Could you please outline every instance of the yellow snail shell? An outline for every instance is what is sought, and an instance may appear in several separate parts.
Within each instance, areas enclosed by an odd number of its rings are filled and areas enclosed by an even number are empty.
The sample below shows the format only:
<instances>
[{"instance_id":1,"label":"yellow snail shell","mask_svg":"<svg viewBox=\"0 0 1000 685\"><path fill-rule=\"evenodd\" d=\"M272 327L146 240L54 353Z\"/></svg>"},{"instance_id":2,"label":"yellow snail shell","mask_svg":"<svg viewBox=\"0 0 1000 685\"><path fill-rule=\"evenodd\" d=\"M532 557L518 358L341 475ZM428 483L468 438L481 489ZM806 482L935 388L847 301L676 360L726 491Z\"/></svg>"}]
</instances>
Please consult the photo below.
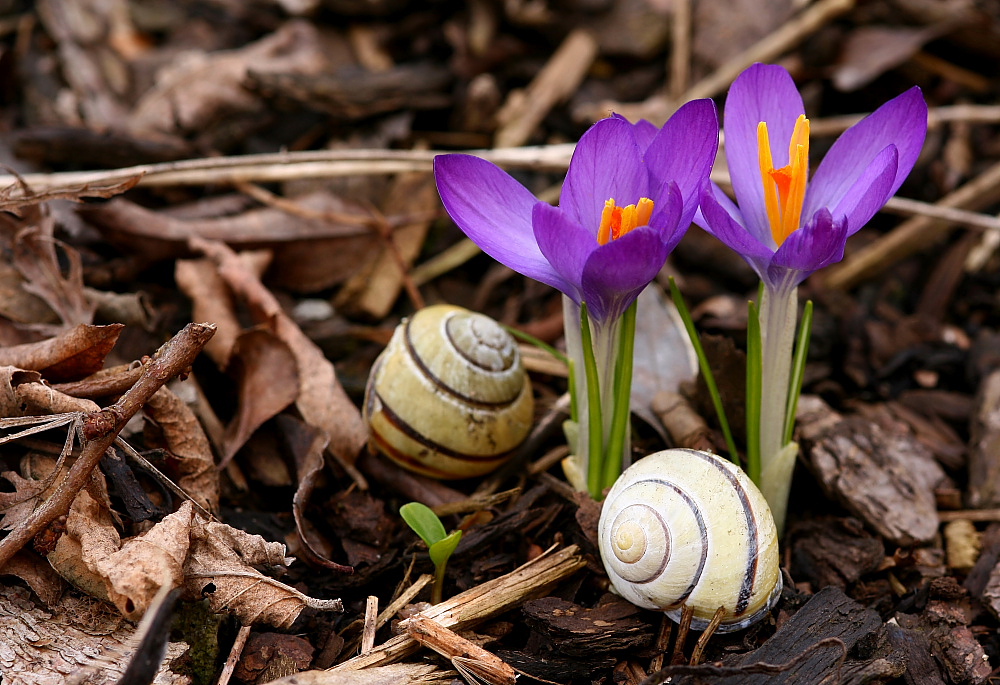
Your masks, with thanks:
<instances>
[{"instance_id":1,"label":"yellow snail shell","mask_svg":"<svg viewBox=\"0 0 1000 685\"><path fill-rule=\"evenodd\" d=\"M712 454L688 449L671 449L652 454L631 465L618 479L605 499L599 523L599 546L604 565L615 591L632 603L644 608L664 611L677 622L685 605L693 610L692 629L704 630L720 606L726 610L719 632L737 631L764 617L782 590L777 531L766 501L745 473L728 461Z\"/></svg>"},{"instance_id":2,"label":"yellow snail shell","mask_svg":"<svg viewBox=\"0 0 1000 685\"><path fill-rule=\"evenodd\" d=\"M517 345L512 336L492 318L451 305L435 305L419 311L398 325L389 344L373 365L366 389L363 414L369 426L370 445L410 470L447 480L488 474L506 460L529 433L533 419L533 399L529 378L522 365Z\"/></svg>"}]
</instances>

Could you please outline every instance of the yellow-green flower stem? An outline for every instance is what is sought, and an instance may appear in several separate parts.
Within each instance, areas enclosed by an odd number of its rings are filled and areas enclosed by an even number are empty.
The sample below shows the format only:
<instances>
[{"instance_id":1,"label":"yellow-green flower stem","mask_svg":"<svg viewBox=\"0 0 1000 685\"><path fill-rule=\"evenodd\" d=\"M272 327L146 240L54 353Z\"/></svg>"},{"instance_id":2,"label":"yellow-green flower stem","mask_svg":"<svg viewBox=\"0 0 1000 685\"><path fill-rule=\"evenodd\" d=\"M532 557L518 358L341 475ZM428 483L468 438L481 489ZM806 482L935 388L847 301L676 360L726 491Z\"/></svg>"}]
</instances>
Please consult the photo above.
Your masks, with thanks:
<instances>
[{"instance_id":1,"label":"yellow-green flower stem","mask_svg":"<svg viewBox=\"0 0 1000 685\"><path fill-rule=\"evenodd\" d=\"M633 302L623 315L621 323L621 335L617 351L614 379L614 393L611 428L603 466L603 474L600 491L611 487L621 474L626 451L630 449L630 401L633 370L633 361L637 308L637 302Z\"/></svg>"},{"instance_id":2,"label":"yellow-green flower stem","mask_svg":"<svg viewBox=\"0 0 1000 685\"><path fill-rule=\"evenodd\" d=\"M731 461L740 467L739 453L732 435L731 429L725 413L723 402L709 362L697 332L693 319L674 279L670 276L669 281L671 297L683 322L690 341L695 351L699 364L700 371L705 382L712 400L729 453Z\"/></svg>"},{"instance_id":3,"label":"yellow-green flower stem","mask_svg":"<svg viewBox=\"0 0 1000 685\"><path fill-rule=\"evenodd\" d=\"M445 564L440 564L435 567L434 580L431 597L431 604L438 604L442 602L443 598L443 590L446 566Z\"/></svg>"},{"instance_id":4,"label":"yellow-green flower stem","mask_svg":"<svg viewBox=\"0 0 1000 685\"><path fill-rule=\"evenodd\" d=\"M601 465L604 448L603 416L598 367L594 346L594 339L586 306L584 302L580 307L580 324L587 407L587 448L586 473L588 491L594 499L600 499L601 491Z\"/></svg>"},{"instance_id":5,"label":"yellow-green flower stem","mask_svg":"<svg viewBox=\"0 0 1000 685\"><path fill-rule=\"evenodd\" d=\"M797 315L797 289L794 284L782 284L765 286L759 311L761 327L761 374L759 434L760 438L761 472L759 485L772 511L779 532L783 529L792 472L795 463L794 454L789 460L784 438L786 433L785 426L789 403L790 374ZM748 431L753 429L752 424L748 422Z\"/></svg>"},{"instance_id":6,"label":"yellow-green flower stem","mask_svg":"<svg viewBox=\"0 0 1000 685\"><path fill-rule=\"evenodd\" d=\"M558 361L560 361L568 365L570 362L567 356L557 349L537 337L511 326L504 325L504 327L513 337L530 344L544 351L549 354Z\"/></svg>"},{"instance_id":7,"label":"yellow-green flower stem","mask_svg":"<svg viewBox=\"0 0 1000 685\"><path fill-rule=\"evenodd\" d=\"M575 488L586 491L595 499L601 499L603 492L617 480L630 448L630 400L632 368L637 306L633 304L619 320L599 323L590 317L585 304L578 306L568 298L564 298L565 339L571 374L572 418L564 428L573 453L564 466L567 477Z\"/></svg>"},{"instance_id":8,"label":"yellow-green flower stem","mask_svg":"<svg viewBox=\"0 0 1000 685\"><path fill-rule=\"evenodd\" d=\"M798 400L801 393L809 344L810 344L813 312L813 303L810 299L805 304L801 318L792 369L792 377L790 383L789 397L785 422L784 443L788 445L792 440L795 420L796 416Z\"/></svg>"}]
</instances>

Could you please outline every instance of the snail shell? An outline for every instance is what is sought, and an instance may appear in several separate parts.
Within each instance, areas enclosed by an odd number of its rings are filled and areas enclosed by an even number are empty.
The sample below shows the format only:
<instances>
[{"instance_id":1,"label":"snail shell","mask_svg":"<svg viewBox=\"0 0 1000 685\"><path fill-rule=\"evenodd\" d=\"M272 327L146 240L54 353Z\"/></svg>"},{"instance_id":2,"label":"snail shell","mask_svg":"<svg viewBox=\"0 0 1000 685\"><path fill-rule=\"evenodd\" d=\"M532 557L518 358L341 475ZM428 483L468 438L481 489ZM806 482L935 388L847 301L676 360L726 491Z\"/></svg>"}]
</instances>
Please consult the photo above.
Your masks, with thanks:
<instances>
[{"instance_id":1,"label":"snail shell","mask_svg":"<svg viewBox=\"0 0 1000 685\"><path fill-rule=\"evenodd\" d=\"M720 606L726 610L719 632L739 630L762 618L776 601L782 589L777 532L767 503L751 480L732 463L710 453L687 449L672 449L648 455L627 469L612 487L604 503L598 530L601 557L612 584L619 594L640 607L664 611L677 622L685 605L693 610L692 629L704 630Z\"/></svg>"},{"instance_id":2,"label":"snail shell","mask_svg":"<svg viewBox=\"0 0 1000 685\"><path fill-rule=\"evenodd\" d=\"M528 375L523 368L515 339L492 318L451 305L436 305L420 310L397 327L389 344L373 365L366 389L363 415L370 428L370 445L408 469L438 478L463 478L482 475L498 467L527 436L533 422L533 399Z\"/></svg>"}]
</instances>

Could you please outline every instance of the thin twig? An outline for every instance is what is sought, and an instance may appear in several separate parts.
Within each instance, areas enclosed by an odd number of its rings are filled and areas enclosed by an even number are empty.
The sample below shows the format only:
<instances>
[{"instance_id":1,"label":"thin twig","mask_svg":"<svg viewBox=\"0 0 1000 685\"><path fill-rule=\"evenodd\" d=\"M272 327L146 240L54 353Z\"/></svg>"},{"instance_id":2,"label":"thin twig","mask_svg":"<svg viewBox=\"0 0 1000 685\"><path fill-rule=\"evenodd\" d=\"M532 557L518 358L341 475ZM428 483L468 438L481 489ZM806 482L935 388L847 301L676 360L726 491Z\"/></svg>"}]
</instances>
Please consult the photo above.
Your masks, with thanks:
<instances>
[{"instance_id":1,"label":"thin twig","mask_svg":"<svg viewBox=\"0 0 1000 685\"><path fill-rule=\"evenodd\" d=\"M218 680L215 685L227 685L232 675L242 653L243 649L251 631L251 626L240 626L239 630Z\"/></svg>"},{"instance_id":2,"label":"thin twig","mask_svg":"<svg viewBox=\"0 0 1000 685\"><path fill-rule=\"evenodd\" d=\"M682 98L681 102L717 95L725 90L745 68L756 62L772 62L834 18L854 8L855 0L820 0L792 18L761 40L721 65L707 77L692 86Z\"/></svg>"},{"instance_id":3,"label":"thin twig","mask_svg":"<svg viewBox=\"0 0 1000 685\"><path fill-rule=\"evenodd\" d=\"M676 0L673 5L672 32L672 44L668 96L672 101L679 102L688 87L690 68L692 6L692 0Z\"/></svg>"},{"instance_id":4,"label":"thin twig","mask_svg":"<svg viewBox=\"0 0 1000 685\"><path fill-rule=\"evenodd\" d=\"M866 246L845 261L826 272L824 280L826 287L841 289L849 289L863 280L888 268L900 260L923 249L942 237L953 226L949 222L927 216L917 216L902 223L889 233ZM946 196L936 203L938 207L976 210L988 206L1000 198L1000 163L995 163L980 175Z\"/></svg>"},{"instance_id":5,"label":"thin twig","mask_svg":"<svg viewBox=\"0 0 1000 685\"><path fill-rule=\"evenodd\" d=\"M49 189L109 183L141 176L138 186L157 186L200 185L247 181L260 182L288 181L297 179L389 174L431 170L434 157L443 153L433 150L354 149L288 152L194 159L121 168L116 170L27 174L19 178L33 193ZM566 170L575 145L567 144L514 148L474 150L470 152L509 169L526 169L557 172ZM9 200L29 195L16 186L18 179L10 175L0 175L0 187L10 186Z\"/></svg>"},{"instance_id":6,"label":"thin twig","mask_svg":"<svg viewBox=\"0 0 1000 685\"><path fill-rule=\"evenodd\" d=\"M0 569L4 566L13 556L58 517L67 514L74 499L89 479L94 468L116 439L118 434L130 419L139 412L152 395L170 379L188 370L198 354L215 332L215 325L204 323L188 325L160 348L145 365L143 376L114 404L101 410L84 415L82 432L84 441L79 458L74 463L49 499L0 541Z\"/></svg>"}]
</instances>

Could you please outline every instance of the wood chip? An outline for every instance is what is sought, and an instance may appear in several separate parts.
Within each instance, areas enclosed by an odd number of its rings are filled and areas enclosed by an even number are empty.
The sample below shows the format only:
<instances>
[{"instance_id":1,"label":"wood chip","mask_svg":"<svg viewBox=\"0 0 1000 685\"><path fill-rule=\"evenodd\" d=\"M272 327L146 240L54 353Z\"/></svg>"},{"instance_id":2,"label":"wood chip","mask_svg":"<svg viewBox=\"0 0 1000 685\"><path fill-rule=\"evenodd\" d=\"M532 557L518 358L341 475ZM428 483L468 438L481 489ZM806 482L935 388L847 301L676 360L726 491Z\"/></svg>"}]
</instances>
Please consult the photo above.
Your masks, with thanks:
<instances>
[{"instance_id":1,"label":"wood chip","mask_svg":"<svg viewBox=\"0 0 1000 685\"><path fill-rule=\"evenodd\" d=\"M473 679L478 679L490 685L513 685L517 676L513 668L497 656L446 628L436 621L419 614L404 622L407 634L422 644L432 649L452 662L460 673L470 672Z\"/></svg>"},{"instance_id":2,"label":"wood chip","mask_svg":"<svg viewBox=\"0 0 1000 685\"><path fill-rule=\"evenodd\" d=\"M887 539L901 545L930 540L937 532L939 522L933 488L945 476L928 449L907 432L892 432L860 416L843 417L832 413L816 423L804 422L800 427L806 454L823 488L855 515ZM815 404L814 398L803 398L807 407Z\"/></svg>"},{"instance_id":3,"label":"wood chip","mask_svg":"<svg viewBox=\"0 0 1000 685\"><path fill-rule=\"evenodd\" d=\"M586 565L576 546L569 546L559 551L541 556L503 576L476 586L426 610L421 615L434 620L446 627L454 629L468 628L496 615L519 605L528 599L543 595L560 582ZM399 635L378 646L370 653L355 657L329 670L336 672L356 670L393 663L402 659L419 649L421 644L408 635Z\"/></svg>"}]
</instances>

